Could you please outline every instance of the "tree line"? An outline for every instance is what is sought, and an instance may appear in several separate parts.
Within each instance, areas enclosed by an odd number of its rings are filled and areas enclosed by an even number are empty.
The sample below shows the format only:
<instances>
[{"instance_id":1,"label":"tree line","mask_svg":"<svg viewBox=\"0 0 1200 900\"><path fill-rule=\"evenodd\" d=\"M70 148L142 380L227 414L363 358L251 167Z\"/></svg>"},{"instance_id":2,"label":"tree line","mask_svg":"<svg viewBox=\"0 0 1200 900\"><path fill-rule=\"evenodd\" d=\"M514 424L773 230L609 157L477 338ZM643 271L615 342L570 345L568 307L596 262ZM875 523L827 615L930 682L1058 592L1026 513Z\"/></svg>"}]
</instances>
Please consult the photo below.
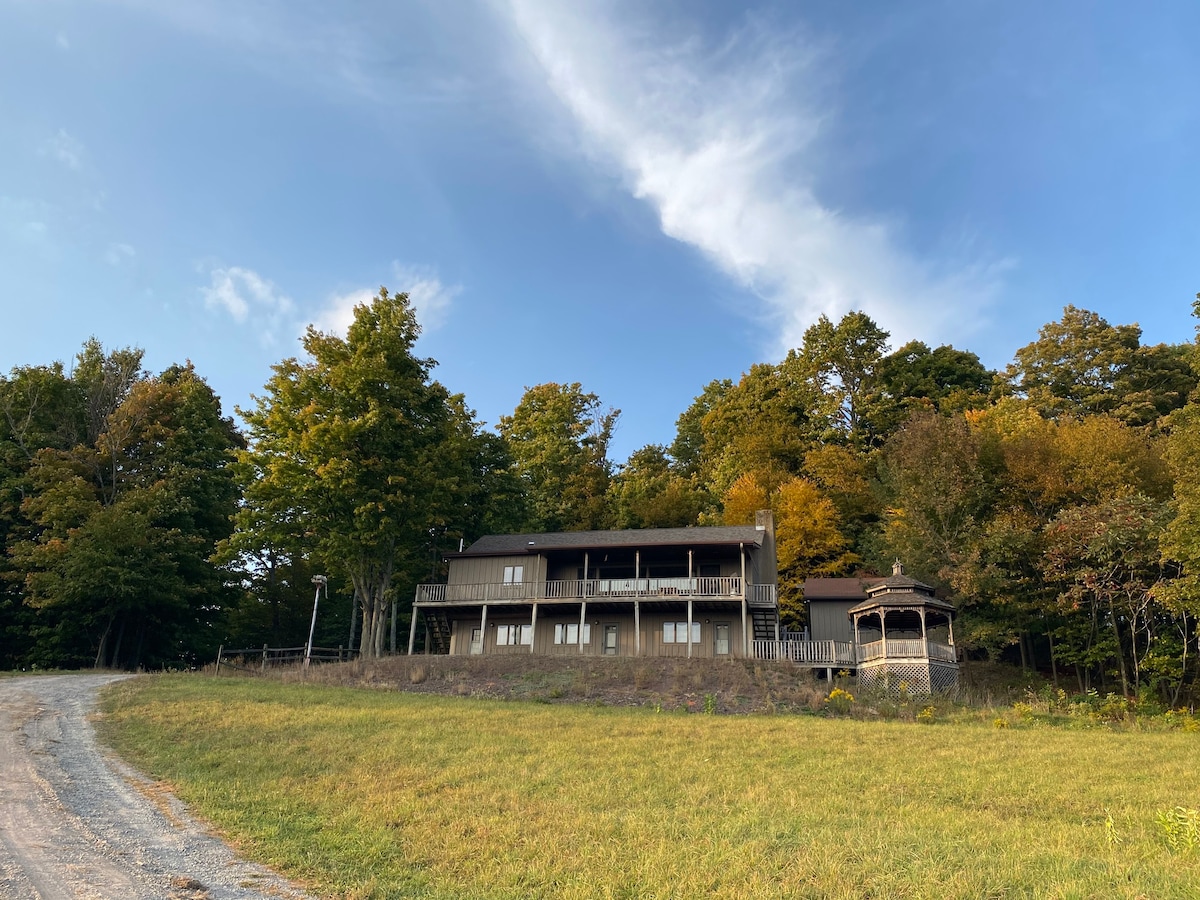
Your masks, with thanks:
<instances>
[{"instance_id":1,"label":"tree line","mask_svg":"<svg viewBox=\"0 0 1200 900\"><path fill-rule=\"evenodd\" d=\"M1043 669L1069 687L1154 692L1170 703L1189 697L1196 683L1200 574L1200 353L1196 340L1146 346L1137 325L1112 325L1093 312L1069 306L1001 371L988 370L972 352L914 341L892 350L889 334L862 312L818 320L780 363L754 365L738 380L713 380L680 415L670 445L646 445L618 465L609 454L619 414L577 383L533 385L494 431L483 427L465 400L433 379L434 361L415 355L419 326L406 296L384 290L357 312L345 338L308 329L303 356L281 361L236 426L191 364L147 374L138 349L106 350L93 338L68 370L61 364L18 367L0 382L0 666L101 665L124 667L192 664L225 645L304 642L314 573L329 575L332 598L318 639L378 655L389 652L410 614L413 585L440 577L442 554L487 533L748 523L761 507L776 512L782 615L789 626L802 627L804 578L888 571L894 557L960 607L959 642L966 652Z\"/></svg>"}]
</instances>

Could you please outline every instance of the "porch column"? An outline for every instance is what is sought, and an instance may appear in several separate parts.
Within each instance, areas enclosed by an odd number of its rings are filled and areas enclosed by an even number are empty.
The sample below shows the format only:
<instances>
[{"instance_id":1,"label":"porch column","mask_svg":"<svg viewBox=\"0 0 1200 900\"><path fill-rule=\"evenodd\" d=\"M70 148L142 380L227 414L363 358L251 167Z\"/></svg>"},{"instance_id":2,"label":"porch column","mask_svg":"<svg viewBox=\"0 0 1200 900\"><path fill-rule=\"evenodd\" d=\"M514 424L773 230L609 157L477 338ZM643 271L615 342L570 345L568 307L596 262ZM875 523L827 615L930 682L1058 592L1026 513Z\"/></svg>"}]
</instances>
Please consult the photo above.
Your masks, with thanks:
<instances>
[{"instance_id":1,"label":"porch column","mask_svg":"<svg viewBox=\"0 0 1200 900\"><path fill-rule=\"evenodd\" d=\"M881 639L882 657L886 659L887 655L886 630L886 612L881 608L878 613L879 615L881 627Z\"/></svg>"},{"instance_id":2,"label":"porch column","mask_svg":"<svg viewBox=\"0 0 1200 900\"><path fill-rule=\"evenodd\" d=\"M635 631L635 656L640 656L640 603L636 598L633 605L634 609Z\"/></svg>"},{"instance_id":3,"label":"porch column","mask_svg":"<svg viewBox=\"0 0 1200 900\"><path fill-rule=\"evenodd\" d=\"M640 596L640 586L639 582L640 576L640 550L635 550L635 596Z\"/></svg>"},{"instance_id":4,"label":"porch column","mask_svg":"<svg viewBox=\"0 0 1200 900\"><path fill-rule=\"evenodd\" d=\"M432 655L431 648L431 631L427 622L426 621L424 631L425 636L424 655Z\"/></svg>"},{"instance_id":5,"label":"porch column","mask_svg":"<svg viewBox=\"0 0 1200 900\"><path fill-rule=\"evenodd\" d=\"M412 611L412 619L410 627L410 632L408 648L408 656L413 655L414 650L418 616L418 610L414 603Z\"/></svg>"},{"instance_id":6,"label":"porch column","mask_svg":"<svg viewBox=\"0 0 1200 900\"><path fill-rule=\"evenodd\" d=\"M581 596L586 596L586 583L588 579L589 555L586 550L584 554L583 577L584 584L581 587Z\"/></svg>"},{"instance_id":7,"label":"porch column","mask_svg":"<svg viewBox=\"0 0 1200 900\"><path fill-rule=\"evenodd\" d=\"M689 589L694 587L690 584L690 580L693 576L693 551L690 547L688 550L688 567L687 576L689 580Z\"/></svg>"},{"instance_id":8,"label":"porch column","mask_svg":"<svg viewBox=\"0 0 1200 900\"><path fill-rule=\"evenodd\" d=\"M923 655L927 657L929 656L929 652L926 623L926 617L924 608L920 608L919 612L921 624L921 634L923 646Z\"/></svg>"},{"instance_id":9,"label":"porch column","mask_svg":"<svg viewBox=\"0 0 1200 900\"><path fill-rule=\"evenodd\" d=\"M586 600L581 601L581 610L578 637L578 645L580 654L583 654L584 642L584 633L586 625Z\"/></svg>"},{"instance_id":10,"label":"porch column","mask_svg":"<svg viewBox=\"0 0 1200 900\"><path fill-rule=\"evenodd\" d=\"M743 654L746 659L751 657L751 646L749 628L748 603L747 599L748 593L746 581L746 563L745 544L740 543L740 577L742 600L743 638Z\"/></svg>"},{"instance_id":11,"label":"porch column","mask_svg":"<svg viewBox=\"0 0 1200 900\"><path fill-rule=\"evenodd\" d=\"M742 620L743 642L743 656L748 659L751 655L750 648L749 625L748 606L744 595L742 601Z\"/></svg>"},{"instance_id":12,"label":"porch column","mask_svg":"<svg viewBox=\"0 0 1200 900\"><path fill-rule=\"evenodd\" d=\"M536 601L532 604L531 627L531 633L530 654L535 653L534 649L536 645L536 628L538 612L538 604Z\"/></svg>"},{"instance_id":13,"label":"porch column","mask_svg":"<svg viewBox=\"0 0 1200 900\"><path fill-rule=\"evenodd\" d=\"M952 648L954 646L953 625L953 616L948 614L947 618L949 634L948 633L949 644Z\"/></svg>"},{"instance_id":14,"label":"porch column","mask_svg":"<svg viewBox=\"0 0 1200 900\"><path fill-rule=\"evenodd\" d=\"M480 655L484 655L486 647L487 607L486 603L482 605L481 622L481 651ZM469 652L470 648L468 648L468 656Z\"/></svg>"},{"instance_id":15,"label":"porch column","mask_svg":"<svg viewBox=\"0 0 1200 900\"><path fill-rule=\"evenodd\" d=\"M689 595L687 606L687 657L691 659L692 651L692 630L693 608L693 601Z\"/></svg>"}]
</instances>

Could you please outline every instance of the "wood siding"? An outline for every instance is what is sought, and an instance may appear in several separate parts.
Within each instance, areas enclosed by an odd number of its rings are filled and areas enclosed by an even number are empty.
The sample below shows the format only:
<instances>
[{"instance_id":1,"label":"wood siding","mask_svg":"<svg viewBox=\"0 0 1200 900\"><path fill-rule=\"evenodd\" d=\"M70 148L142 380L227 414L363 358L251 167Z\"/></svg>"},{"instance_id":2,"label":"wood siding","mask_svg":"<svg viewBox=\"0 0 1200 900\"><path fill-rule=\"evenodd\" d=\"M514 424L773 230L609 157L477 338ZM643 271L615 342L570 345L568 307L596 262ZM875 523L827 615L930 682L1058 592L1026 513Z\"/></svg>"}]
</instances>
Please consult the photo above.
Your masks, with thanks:
<instances>
[{"instance_id":1,"label":"wood siding","mask_svg":"<svg viewBox=\"0 0 1200 900\"><path fill-rule=\"evenodd\" d=\"M540 608L534 633L533 649L521 644L496 646L497 627L504 625L526 625L531 623L532 606L524 607L519 615L511 608L489 606L483 655L580 655L578 644L554 644L555 625L579 625L579 614L548 613ZM743 657L741 610L731 605L729 610L694 612L694 621L700 622L700 641L692 645L691 656L697 658L715 657L716 626L723 623L729 626L730 657ZM686 611L643 610L640 615L641 635L641 655L645 657L688 657L687 642L664 643L664 623L686 622ZM588 611L586 621L590 626L590 641L583 646L583 655L603 656L604 625L615 624L618 628L618 656L635 657L634 615L631 608L627 613ZM451 655L468 655L470 651L470 635L473 628L479 627L481 619L478 615L452 621Z\"/></svg>"},{"instance_id":2,"label":"wood siding","mask_svg":"<svg viewBox=\"0 0 1200 900\"><path fill-rule=\"evenodd\" d=\"M856 600L814 600L809 603L809 628L811 641L823 641L854 642L853 624L848 616L848 611L862 601Z\"/></svg>"}]
</instances>

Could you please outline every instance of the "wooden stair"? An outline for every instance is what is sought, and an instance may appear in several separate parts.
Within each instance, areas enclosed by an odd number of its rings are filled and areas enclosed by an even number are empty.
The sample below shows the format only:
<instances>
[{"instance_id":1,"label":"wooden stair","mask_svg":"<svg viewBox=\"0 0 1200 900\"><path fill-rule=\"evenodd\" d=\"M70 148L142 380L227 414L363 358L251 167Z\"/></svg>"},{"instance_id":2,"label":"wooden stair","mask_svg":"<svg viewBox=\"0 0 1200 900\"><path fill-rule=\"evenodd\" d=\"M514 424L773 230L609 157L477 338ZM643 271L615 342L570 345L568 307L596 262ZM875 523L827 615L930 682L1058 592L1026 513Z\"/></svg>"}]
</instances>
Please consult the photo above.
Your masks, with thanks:
<instances>
[{"instance_id":1,"label":"wooden stair","mask_svg":"<svg viewBox=\"0 0 1200 900\"><path fill-rule=\"evenodd\" d=\"M752 640L776 640L779 620L777 608L773 606L769 608L751 608Z\"/></svg>"}]
</instances>

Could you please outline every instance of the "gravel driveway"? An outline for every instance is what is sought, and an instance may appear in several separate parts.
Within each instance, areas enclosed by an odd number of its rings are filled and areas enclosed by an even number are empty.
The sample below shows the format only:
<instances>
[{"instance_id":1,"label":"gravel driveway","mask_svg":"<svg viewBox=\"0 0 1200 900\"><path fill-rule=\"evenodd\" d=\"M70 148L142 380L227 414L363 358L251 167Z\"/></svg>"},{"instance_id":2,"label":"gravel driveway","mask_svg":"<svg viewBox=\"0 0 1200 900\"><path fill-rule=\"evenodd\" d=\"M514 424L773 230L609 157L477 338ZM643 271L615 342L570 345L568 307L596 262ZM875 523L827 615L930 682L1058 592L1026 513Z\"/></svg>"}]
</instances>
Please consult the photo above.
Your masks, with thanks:
<instances>
[{"instance_id":1,"label":"gravel driveway","mask_svg":"<svg viewBox=\"0 0 1200 900\"><path fill-rule=\"evenodd\" d=\"M228 848L189 817L180 803L98 748L88 717L100 687L127 675L64 675L0 679L0 897L9 900L236 900L263 898L302 898L307 896L266 870L238 860Z\"/></svg>"}]
</instances>

